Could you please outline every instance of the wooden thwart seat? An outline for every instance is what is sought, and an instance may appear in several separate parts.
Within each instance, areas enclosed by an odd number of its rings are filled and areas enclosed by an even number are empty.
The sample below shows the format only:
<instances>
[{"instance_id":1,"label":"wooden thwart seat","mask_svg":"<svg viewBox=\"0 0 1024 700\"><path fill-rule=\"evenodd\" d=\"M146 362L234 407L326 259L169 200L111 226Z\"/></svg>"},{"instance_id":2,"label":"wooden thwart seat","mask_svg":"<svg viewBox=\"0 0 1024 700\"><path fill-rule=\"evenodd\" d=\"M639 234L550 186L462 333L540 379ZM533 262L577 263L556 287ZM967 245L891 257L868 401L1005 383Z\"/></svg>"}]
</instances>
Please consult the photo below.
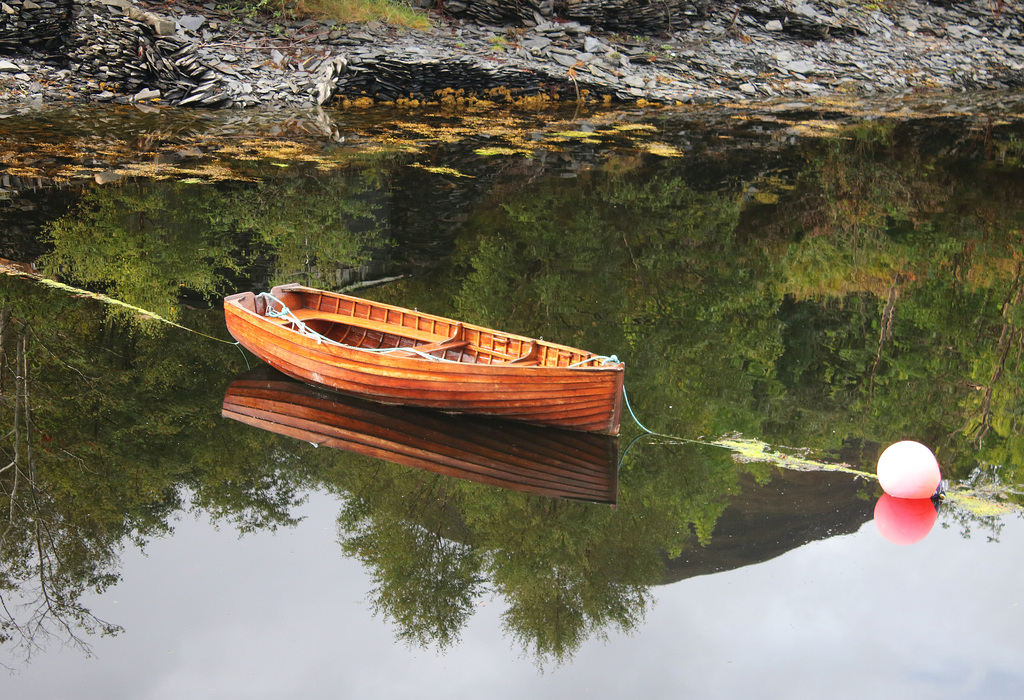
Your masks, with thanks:
<instances>
[{"instance_id":1,"label":"wooden thwart seat","mask_svg":"<svg viewBox=\"0 0 1024 700\"><path fill-rule=\"evenodd\" d=\"M292 311L293 315L304 322L319 320L344 324L350 326L432 343L443 342L450 339L440 339L437 334L392 323L342 314L326 312L307 308L301 308ZM458 328L458 333L461 334L461 323Z\"/></svg>"},{"instance_id":2,"label":"wooden thwart seat","mask_svg":"<svg viewBox=\"0 0 1024 700\"><path fill-rule=\"evenodd\" d=\"M389 354L393 357L395 356L402 357L421 357L425 354L433 355L434 357L441 358L449 351L454 350L459 350L469 345L469 341L446 341L439 343L433 343L425 345L420 345L401 349Z\"/></svg>"},{"instance_id":3,"label":"wooden thwart seat","mask_svg":"<svg viewBox=\"0 0 1024 700\"><path fill-rule=\"evenodd\" d=\"M307 308L292 309L294 317L304 322L319 321L331 322L405 338L421 343L407 348L408 353L396 352L391 356L411 357L422 356L425 352L442 358L447 351L463 349L472 344L463 338L463 325L458 323L450 337L440 339L437 334L388 322ZM476 353L490 356L501 363L514 364L518 366L538 365L539 347L538 343L533 343L526 355L514 357L500 351L484 348L476 348ZM271 318L274 322L287 323L288 319Z\"/></svg>"},{"instance_id":4,"label":"wooden thwart seat","mask_svg":"<svg viewBox=\"0 0 1024 700\"><path fill-rule=\"evenodd\" d=\"M405 348L408 352L404 353L397 352L391 354L406 357L412 357L438 353L436 357L443 357L449 350L458 350L466 347L470 345L469 341L462 339L463 333L463 325L458 322L452 335L445 339Z\"/></svg>"},{"instance_id":5,"label":"wooden thwart seat","mask_svg":"<svg viewBox=\"0 0 1024 700\"><path fill-rule=\"evenodd\" d=\"M422 353L429 353L441 350L448 350L464 348L470 344L467 340L455 340L449 339L444 341L440 342L414 346L412 349Z\"/></svg>"}]
</instances>

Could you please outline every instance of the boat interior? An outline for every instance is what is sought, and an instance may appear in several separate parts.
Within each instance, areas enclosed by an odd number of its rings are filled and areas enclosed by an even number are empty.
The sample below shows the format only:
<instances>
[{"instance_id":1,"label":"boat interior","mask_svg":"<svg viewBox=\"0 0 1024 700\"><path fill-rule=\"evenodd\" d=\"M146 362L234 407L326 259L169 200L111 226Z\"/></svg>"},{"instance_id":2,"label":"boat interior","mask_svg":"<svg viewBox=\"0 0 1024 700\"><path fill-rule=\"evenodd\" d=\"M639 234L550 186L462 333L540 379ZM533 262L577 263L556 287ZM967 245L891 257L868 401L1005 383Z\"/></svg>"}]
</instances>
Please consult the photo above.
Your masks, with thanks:
<instances>
[{"instance_id":1,"label":"boat interior","mask_svg":"<svg viewBox=\"0 0 1024 700\"><path fill-rule=\"evenodd\" d=\"M278 317L267 314L268 308L275 312L273 302L261 296L256 299L256 312L283 325L299 320L309 329L334 342L352 347L374 350L395 349L391 356L421 357L472 364L513 364L519 366L535 366L541 363L541 344L530 340L465 326L461 323L438 318L414 311L394 308L336 295L302 292L277 288L272 295L287 307L290 314ZM570 353L565 353L566 361L558 364L567 365Z\"/></svg>"}]
</instances>

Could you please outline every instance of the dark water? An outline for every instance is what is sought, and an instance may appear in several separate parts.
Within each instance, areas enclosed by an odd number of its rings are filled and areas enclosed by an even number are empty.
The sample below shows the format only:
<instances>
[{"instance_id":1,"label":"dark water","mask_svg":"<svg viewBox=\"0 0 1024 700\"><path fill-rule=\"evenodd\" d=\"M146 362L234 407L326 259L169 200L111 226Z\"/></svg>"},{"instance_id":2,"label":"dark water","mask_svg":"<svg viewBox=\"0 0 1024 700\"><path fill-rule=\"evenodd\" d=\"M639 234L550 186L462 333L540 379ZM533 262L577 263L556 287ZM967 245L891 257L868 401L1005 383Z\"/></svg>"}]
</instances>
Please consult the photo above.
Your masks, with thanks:
<instances>
[{"instance_id":1,"label":"dark water","mask_svg":"<svg viewBox=\"0 0 1024 700\"><path fill-rule=\"evenodd\" d=\"M10 274L1 277L3 470L0 474L0 661L13 672L0 686L45 697L198 697L559 696L583 692L599 697L872 696L1017 697L1021 690L1024 464L1024 125L1014 100L967 109L927 102L876 109L788 104L764 110L515 115L495 119L473 114L191 115L56 112L0 119L0 253ZM627 416L611 462L615 507L491 487L302 441L220 416L223 401L248 362L227 337L218 301L224 294L295 280L585 348L624 359L630 402L640 423L667 437L648 436ZM950 488L934 522L905 524L901 535L875 516L881 490L872 476L880 449L906 438L935 450ZM130 306L101 302L84 291L104 293Z\"/></svg>"}]
</instances>

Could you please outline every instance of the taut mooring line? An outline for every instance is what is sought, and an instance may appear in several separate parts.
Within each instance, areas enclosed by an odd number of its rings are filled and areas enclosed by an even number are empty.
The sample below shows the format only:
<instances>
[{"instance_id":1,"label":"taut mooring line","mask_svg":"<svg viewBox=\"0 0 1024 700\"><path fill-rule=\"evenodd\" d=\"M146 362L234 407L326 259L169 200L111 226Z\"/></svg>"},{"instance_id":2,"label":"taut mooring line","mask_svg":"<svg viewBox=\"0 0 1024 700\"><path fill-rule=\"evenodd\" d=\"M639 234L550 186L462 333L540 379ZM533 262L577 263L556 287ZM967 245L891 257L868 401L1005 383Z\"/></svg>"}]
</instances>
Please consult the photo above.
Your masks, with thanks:
<instances>
[{"instance_id":1,"label":"taut mooring line","mask_svg":"<svg viewBox=\"0 0 1024 700\"><path fill-rule=\"evenodd\" d=\"M7 275L32 280L47 287L70 293L76 296L93 299L112 306L116 306L128 309L146 318L158 321L188 332L222 343L236 346L242 352L240 343L218 338L184 326L156 313L114 298L107 295L75 287L43 276L39 274L19 269L6 262L0 261L0 272ZM243 357L248 367L248 360L242 351Z\"/></svg>"}]
</instances>

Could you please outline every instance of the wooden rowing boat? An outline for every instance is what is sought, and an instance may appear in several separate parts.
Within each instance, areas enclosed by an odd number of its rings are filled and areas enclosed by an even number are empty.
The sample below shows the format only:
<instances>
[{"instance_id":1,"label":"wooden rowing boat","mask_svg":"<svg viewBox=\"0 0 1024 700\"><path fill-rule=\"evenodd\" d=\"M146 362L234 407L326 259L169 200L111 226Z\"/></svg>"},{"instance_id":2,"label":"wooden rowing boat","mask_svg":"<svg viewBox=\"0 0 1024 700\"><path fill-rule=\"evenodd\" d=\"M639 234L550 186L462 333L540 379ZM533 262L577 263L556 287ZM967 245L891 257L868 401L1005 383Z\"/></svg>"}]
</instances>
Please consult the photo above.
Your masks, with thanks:
<instances>
[{"instance_id":1,"label":"wooden rowing boat","mask_svg":"<svg viewBox=\"0 0 1024 700\"><path fill-rule=\"evenodd\" d=\"M581 431L617 435L620 423L624 366L618 359L410 310L292 284L275 287L270 294L241 293L226 297L224 304L227 328L239 343L262 360L295 379L378 402L430 408L448 412L477 414Z\"/></svg>"},{"instance_id":2,"label":"wooden rowing boat","mask_svg":"<svg viewBox=\"0 0 1024 700\"><path fill-rule=\"evenodd\" d=\"M221 415L275 433L448 476L532 494L615 505L617 493L617 439L609 436L539 427L472 416L454 416L421 409L385 405L354 398L299 383L264 365L239 376L227 387Z\"/></svg>"}]
</instances>

